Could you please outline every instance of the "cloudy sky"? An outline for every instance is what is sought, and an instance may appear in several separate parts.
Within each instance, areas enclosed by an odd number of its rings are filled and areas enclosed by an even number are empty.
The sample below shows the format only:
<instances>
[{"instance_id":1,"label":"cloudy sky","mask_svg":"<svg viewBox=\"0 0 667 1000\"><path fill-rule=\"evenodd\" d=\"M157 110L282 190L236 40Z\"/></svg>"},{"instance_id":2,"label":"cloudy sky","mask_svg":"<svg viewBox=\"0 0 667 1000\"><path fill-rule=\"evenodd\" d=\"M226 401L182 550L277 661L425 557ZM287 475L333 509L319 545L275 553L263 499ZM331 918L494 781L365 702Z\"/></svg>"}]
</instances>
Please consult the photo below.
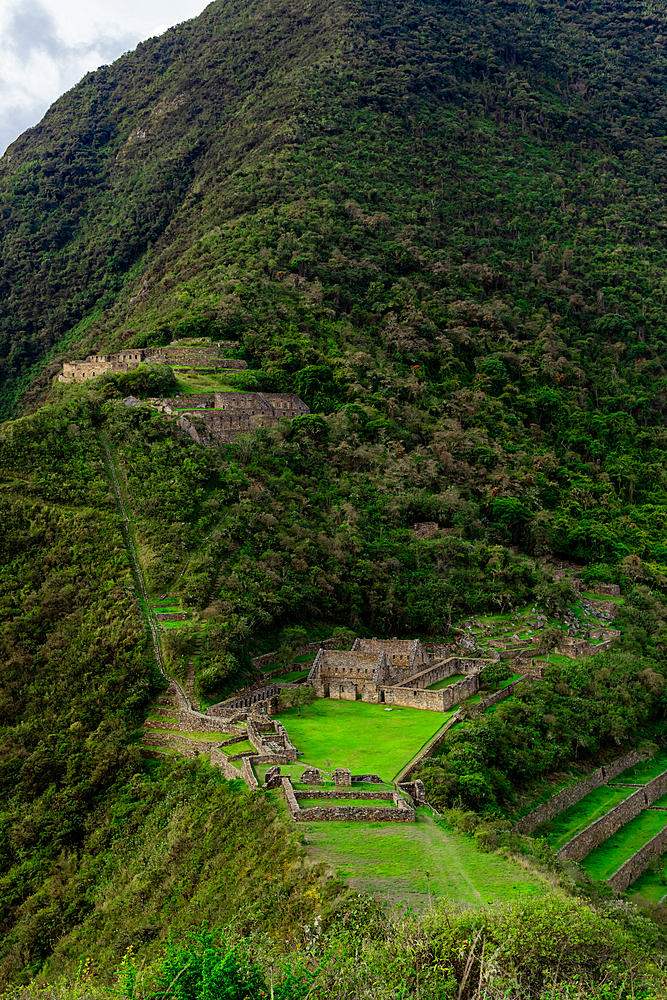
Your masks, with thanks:
<instances>
[{"instance_id":1,"label":"cloudy sky","mask_svg":"<svg viewBox=\"0 0 667 1000\"><path fill-rule=\"evenodd\" d=\"M85 73L113 60L143 40L200 13L210 0L0 0L0 156L10 142L28 128L38 123L49 106L63 93L79 81Z\"/></svg>"}]
</instances>

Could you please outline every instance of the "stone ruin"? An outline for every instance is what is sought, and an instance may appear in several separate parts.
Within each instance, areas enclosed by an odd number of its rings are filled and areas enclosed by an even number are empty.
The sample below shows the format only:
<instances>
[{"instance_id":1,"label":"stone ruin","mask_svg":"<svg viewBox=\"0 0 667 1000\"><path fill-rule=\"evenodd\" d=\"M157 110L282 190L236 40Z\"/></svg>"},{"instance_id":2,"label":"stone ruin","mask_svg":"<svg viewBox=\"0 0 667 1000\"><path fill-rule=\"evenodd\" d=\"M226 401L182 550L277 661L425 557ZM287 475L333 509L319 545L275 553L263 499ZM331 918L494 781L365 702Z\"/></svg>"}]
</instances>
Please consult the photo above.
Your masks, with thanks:
<instances>
[{"instance_id":1,"label":"stone ruin","mask_svg":"<svg viewBox=\"0 0 667 1000\"><path fill-rule=\"evenodd\" d=\"M319 649L308 678L318 697L352 701L361 700L368 703L402 707L410 707L443 712L478 692L480 687L480 677L483 667L494 660L451 656L441 659L435 654L426 650L419 640L386 640L357 638L351 651ZM460 680L440 690L428 690L430 686L457 674L465 675Z\"/></svg>"},{"instance_id":2,"label":"stone ruin","mask_svg":"<svg viewBox=\"0 0 667 1000\"><path fill-rule=\"evenodd\" d=\"M303 784L314 785L322 786L323 782L322 772L316 767L309 766L304 769L300 779Z\"/></svg>"},{"instance_id":3,"label":"stone ruin","mask_svg":"<svg viewBox=\"0 0 667 1000\"><path fill-rule=\"evenodd\" d=\"M133 370L143 363L160 363L185 369L214 372L220 370L246 370L248 366L245 360L221 357L220 350L238 348L238 343L216 343L207 338L177 341L163 347L145 348L129 348L115 354L89 355L83 360L75 360L64 363L62 373L57 380L62 383L82 382L105 373L125 373Z\"/></svg>"},{"instance_id":4,"label":"stone ruin","mask_svg":"<svg viewBox=\"0 0 667 1000\"><path fill-rule=\"evenodd\" d=\"M167 415L178 414L180 427L200 444L208 445L215 444L222 445L230 443L241 434L250 433L261 427L275 426L282 420L310 414L310 409L297 395L288 393L252 393L217 392L209 394L206 403L192 404L184 396L185 405L174 408L171 400L157 401L158 408Z\"/></svg>"}]
</instances>

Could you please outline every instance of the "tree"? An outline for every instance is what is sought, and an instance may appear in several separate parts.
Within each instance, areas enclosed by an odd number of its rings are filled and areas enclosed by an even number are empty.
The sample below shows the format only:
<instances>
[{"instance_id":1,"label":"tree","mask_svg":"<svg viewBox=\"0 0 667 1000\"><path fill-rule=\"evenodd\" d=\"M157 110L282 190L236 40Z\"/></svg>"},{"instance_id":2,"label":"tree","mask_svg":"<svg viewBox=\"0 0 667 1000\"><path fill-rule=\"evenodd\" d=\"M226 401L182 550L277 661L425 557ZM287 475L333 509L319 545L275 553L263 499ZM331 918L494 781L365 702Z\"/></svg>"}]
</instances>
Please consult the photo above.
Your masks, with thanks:
<instances>
[{"instance_id":1,"label":"tree","mask_svg":"<svg viewBox=\"0 0 667 1000\"><path fill-rule=\"evenodd\" d=\"M316 695L314 690L308 683L294 688L282 688L279 697L279 709L283 710L297 706L298 715L300 716L302 707L311 706L316 699Z\"/></svg>"},{"instance_id":2,"label":"tree","mask_svg":"<svg viewBox=\"0 0 667 1000\"><path fill-rule=\"evenodd\" d=\"M484 667L482 674L484 681L493 684L495 690L497 690L500 684L504 681L510 679L512 672L507 660L498 660Z\"/></svg>"}]
</instances>

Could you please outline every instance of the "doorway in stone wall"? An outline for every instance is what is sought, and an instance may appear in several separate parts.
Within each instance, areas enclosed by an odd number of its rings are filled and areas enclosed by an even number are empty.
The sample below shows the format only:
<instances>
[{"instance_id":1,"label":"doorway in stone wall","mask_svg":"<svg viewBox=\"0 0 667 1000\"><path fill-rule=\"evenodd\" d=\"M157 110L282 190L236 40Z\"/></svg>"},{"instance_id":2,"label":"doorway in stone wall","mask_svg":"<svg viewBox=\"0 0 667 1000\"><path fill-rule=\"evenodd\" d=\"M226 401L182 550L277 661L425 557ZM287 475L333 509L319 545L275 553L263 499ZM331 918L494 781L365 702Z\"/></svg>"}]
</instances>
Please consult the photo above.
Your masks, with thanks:
<instances>
[{"instance_id":1,"label":"doorway in stone wall","mask_svg":"<svg viewBox=\"0 0 667 1000\"><path fill-rule=\"evenodd\" d=\"M385 703L385 693L382 689L382 691L380 691L380 703L383 704Z\"/></svg>"}]
</instances>

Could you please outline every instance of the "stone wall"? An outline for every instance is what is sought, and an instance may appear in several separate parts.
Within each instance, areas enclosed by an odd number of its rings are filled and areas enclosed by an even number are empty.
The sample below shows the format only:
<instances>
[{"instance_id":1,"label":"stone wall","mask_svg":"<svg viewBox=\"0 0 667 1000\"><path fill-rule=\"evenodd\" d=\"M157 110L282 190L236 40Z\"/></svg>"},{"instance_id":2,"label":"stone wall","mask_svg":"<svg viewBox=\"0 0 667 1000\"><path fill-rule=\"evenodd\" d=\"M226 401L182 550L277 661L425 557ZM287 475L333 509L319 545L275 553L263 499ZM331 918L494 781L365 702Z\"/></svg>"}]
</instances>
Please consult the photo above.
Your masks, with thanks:
<instances>
[{"instance_id":1,"label":"stone wall","mask_svg":"<svg viewBox=\"0 0 667 1000\"><path fill-rule=\"evenodd\" d=\"M470 674L481 673L485 666L491 663L495 663L495 660L477 659L471 659L454 656L437 663L418 673L400 682L397 686L405 687L426 688L456 674Z\"/></svg>"},{"instance_id":2,"label":"stone wall","mask_svg":"<svg viewBox=\"0 0 667 1000\"><path fill-rule=\"evenodd\" d=\"M553 819L566 809L580 801L587 794L617 777L628 768L647 759L647 754L640 750L635 750L611 763L596 770L586 777L564 789L540 805L520 819L514 826L514 833L531 834L538 826Z\"/></svg>"},{"instance_id":3,"label":"stone wall","mask_svg":"<svg viewBox=\"0 0 667 1000\"><path fill-rule=\"evenodd\" d=\"M346 796L350 797L348 793L342 793L339 788L316 789L311 789L294 791L297 801L301 798L308 800L340 800ZM355 790L351 797L357 800L384 800L393 802L396 797L396 793L391 790Z\"/></svg>"},{"instance_id":4,"label":"stone wall","mask_svg":"<svg viewBox=\"0 0 667 1000\"><path fill-rule=\"evenodd\" d=\"M621 590L619 585L615 584L598 584L593 591L603 596L616 597L621 597Z\"/></svg>"},{"instance_id":5,"label":"stone wall","mask_svg":"<svg viewBox=\"0 0 667 1000\"><path fill-rule=\"evenodd\" d=\"M389 687L380 687L380 701L388 705L419 708L425 710L443 712L478 692L480 683L479 674L472 674L443 689L434 691L395 686Z\"/></svg>"},{"instance_id":6,"label":"stone wall","mask_svg":"<svg viewBox=\"0 0 667 1000\"><path fill-rule=\"evenodd\" d=\"M251 791L257 790L259 786L251 765L249 760L247 757L242 760L241 769L241 775Z\"/></svg>"},{"instance_id":7,"label":"stone wall","mask_svg":"<svg viewBox=\"0 0 667 1000\"><path fill-rule=\"evenodd\" d=\"M667 826L647 842L620 867L607 881L617 892L625 892L629 885L633 883L646 869L652 860L661 856L667 849Z\"/></svg>"},{"instance_id":8,"label":"stone wall","mask_svg":"<svg viewBox=\"0 0 667 1000\"><path fill-rule=\"evenodd\" d=\"M296 750L291 741L285 728L279 720L271 719L261 720L250 717L247 722L248 739L260 754L281 754L286 756L289 760L294 761L298 759Z\"/></svg>"},{"instance_id":9,"label":"stone wall","mask_svg":"<svg viewBox=\"0 0 667 1000\"><path fill-rule=\"evenodd\" d=\"M249 690L240 696L235 696L225 701L216 704L208 708L207 713L212 716L227 715L234 711L253 707L256 703L267 701L279 695L280 691L280 686L275 684Z\"/></svg>"},{"instance_id":10,"label":"stone wall","mask_svg":"<svg viewBox=\"0 0 667 1000\"><path fill-rule=\"evenodd\" d=\"M210 760L211 765L219 767L224 777L228 780L244 779L241 772L230 762L226 754L221 750L215 748L211 751Z\"/></svg>"},{"instance_id":11,"label":"stone wall","mask_svg":"<svg viewBox=\"0 0 667 1000\"><path fill-rule=\"evenodd\" d=\"M174 612L162 613L156 612L155 617L159 622L170 621L180 621L187 620L189 617L188 613L184 612Z\"/></svg>"},{"instance_id":12,"label":"stone wall","mask_svg":"<svg viewBox=\"0 0 667 1000\"><path fill-rule=\"evenodd\" d=\"M418 669L420 664L427 665L430 661L430 656L418 640L400 640L396 638L388 640L382 640L375 638L370 639L364 638L357 638L352 647L352 651L378 655L384 652L390 657L395 666Z\"/></svg>"},{"instance_id":13,"label":"stone wall","mask_svg":"<svg viewBox=\"0 0 667 1000\"><path fill-rule=\"evenodd\" d=\"M667 770L639 789L589 826L560 849L558 855L577 862L582 860L594 849L614 834L617 830L635 817L646 808L667 792Z\"/></svg>"},{"instance_id":14,"label":"stone wall","mask_svg":"<svg viewBox=\"0 0 667 1000\"><path fill-rule=\"evenodd\" d=\"M434 537L437 533L439 529L439 524L436 522L418 522L413 524L413 529L417 538L421 540L425 540Z\"/></svg>"},{"instance_id":15,"label":"stone wall","mask_svg":"<svg viewBox=\"0 0 667 1000\"><path fill-rule=\"evenodd\" d=\"M493 693L480 701L477 708L482 713L489 707L513 695L518 685L527 678L522 677Z\"/></svg>"},{"instance_id":16,"label":"stone wall","mask_svg":"<svg viewBox=\"0 0 667 1000\"><path fill-rule=\"evenodd\" d=\"M580 638L576 638L563 636L559 641L556 649L556 653L570 658L577 658L585 656L592 656L607 652L611 649L613 639L616 638L619 633L614 630L615 635L609 635L606 630L597 630L598 636L602 636L602 641L596 643L592 643L588 640Z\"/></svg>"},{"instance_id":17,"label":"stone wall","mask_svg":"<svg viewBox=\"0 0 667 1000\"><path fill-rule=\"evenodd\" d=\"M227 732L230 724L229 716L225 718L216 718L189 710L181 708L179 712L178 722L180 730L186 732Z\"/></svg>"},{"instance_id":18,"label":"stone wall","mask_svg":"<svg viewBox=\"0 0 667 1000\"><path fill-rule=\"evenodd\" d=\"M415 822L414 811L396 791L388 793L395 805L387 807L377 806L319 806L302 809L299 804L297 796L308 799L325 798L340 800L347 798L356 800L362 798L385 799L387 794L370 792L366 793L332 790L328 795L328 790L304 791L295 794L288 776L282 776L282 786L291 816L296 822L319 821L400 822Z\"/></svg>"},{"instance_id":19,"label":"stone wall","mask_svg":"<svg viewBox=\"0 0 667 1000\"><path fill-rule=\"evenodd\" d=\"M178 410L194 410L202 408L213 408L215 401L215 394L211 392L207 393L191 394L180 396L161 399L151 399L150 403L160 403L165 407L173 411Z\"/></svg>"}]
</instances>

